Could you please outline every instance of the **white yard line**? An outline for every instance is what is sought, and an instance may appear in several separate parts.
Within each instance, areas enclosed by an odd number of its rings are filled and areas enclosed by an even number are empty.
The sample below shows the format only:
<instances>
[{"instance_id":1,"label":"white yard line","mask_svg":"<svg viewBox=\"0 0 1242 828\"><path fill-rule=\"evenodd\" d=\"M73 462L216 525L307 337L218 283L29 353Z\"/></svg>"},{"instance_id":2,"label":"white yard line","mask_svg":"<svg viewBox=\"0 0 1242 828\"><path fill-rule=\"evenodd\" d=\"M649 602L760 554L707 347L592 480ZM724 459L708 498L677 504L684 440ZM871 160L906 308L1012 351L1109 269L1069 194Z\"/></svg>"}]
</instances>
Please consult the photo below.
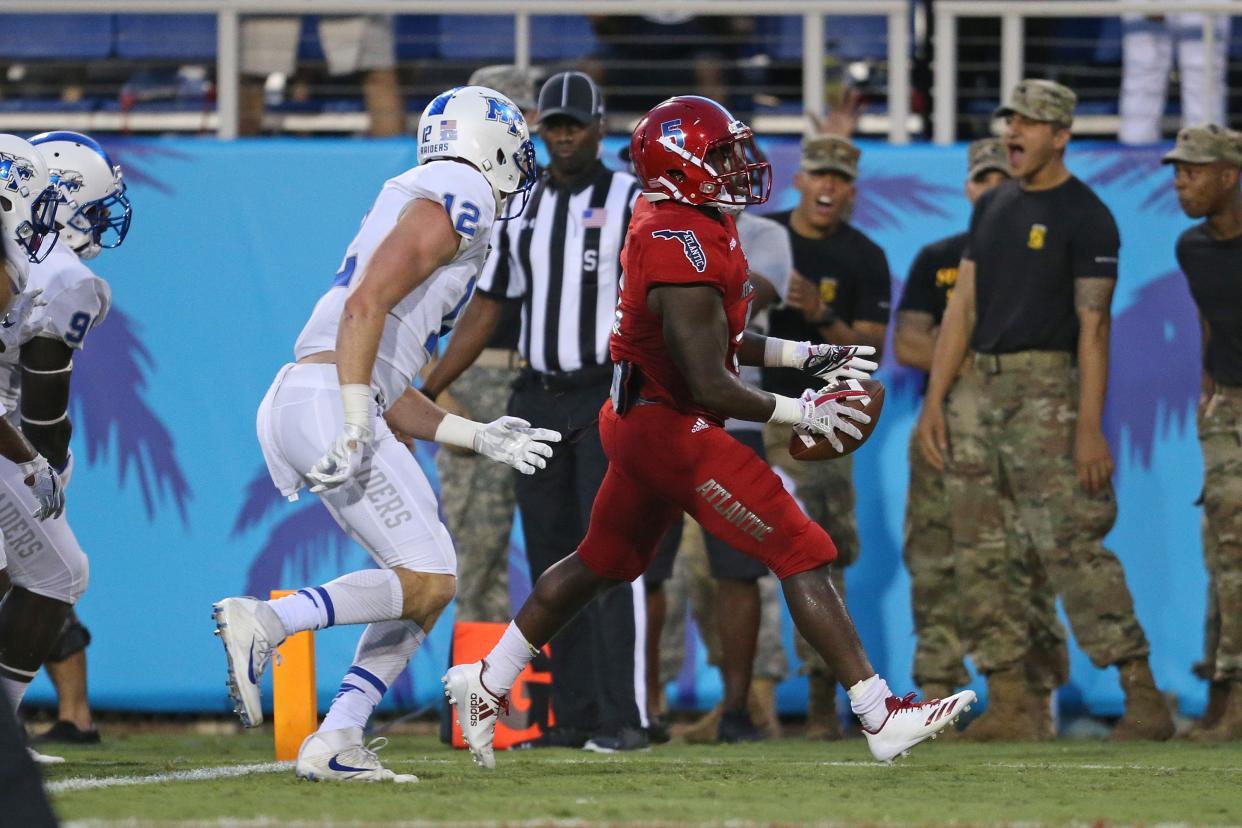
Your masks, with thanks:
<instances>
[{"instance_id":1,"label":"white yard line","mask_svg":"<svg viewBox=\"0 0 1242 828\"><path fill-rule=\"evenodd\" d=\"M173 782L184 782L205 781L263 773L270 773L289 770L293 767L294 762L271 762L267 763L210 767L141 776L79 777L48 782L45 787L48 792L52 794L115 787L145 785Z\"/></svg>"}]
</instances>

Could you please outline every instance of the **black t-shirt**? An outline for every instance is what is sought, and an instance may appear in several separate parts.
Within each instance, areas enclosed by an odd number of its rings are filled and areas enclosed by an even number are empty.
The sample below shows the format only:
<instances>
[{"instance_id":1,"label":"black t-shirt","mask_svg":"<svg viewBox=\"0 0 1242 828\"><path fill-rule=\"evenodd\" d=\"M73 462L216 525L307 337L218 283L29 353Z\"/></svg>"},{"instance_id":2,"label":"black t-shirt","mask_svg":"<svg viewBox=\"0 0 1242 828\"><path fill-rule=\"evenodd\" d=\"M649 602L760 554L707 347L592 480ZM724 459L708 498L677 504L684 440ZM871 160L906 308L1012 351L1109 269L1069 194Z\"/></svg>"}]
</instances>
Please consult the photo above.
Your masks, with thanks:
<instances>
[{"instance_id":1,"label":"black t-shirt","mask_svg":"<svg viewBox=\"0 0 1242 828\"><path fill-rule=\"evenodd\" d=\"M1204 358L1204 368L1217 384L1242 387L1242 237L1217 241L1208 232L1205 224L1200 224L1185 231L1177 241L1176 254L1179 265L1186 276L1192 296L1202 317L1209 324L1209 336Z\"/></svg>"},{"instance_id":2,"label":"black t-shirt","mask_svg":"<svg viewBox=\"0 0 1242 828\"><path fill-rule=\"evenodd\" d=\"M1086 184L1074 177L1050 190L1026 191L1017 180L1005 182L986 193L977 201L972 217L965 257L975 262L977 317L971 348L981 353L998 354L1035 350L1076 352L1079 327L1075 306L1075 279L1080 278L1116 278L1120 237L1110 210Z\"/></svg>"},{"instance_id":3,"label":"black t-shirt","mask_svg":"<svg viewBox=\"0 0 1242 828\"><path fill-rule=\"evenodd\" d=\"M794 268L804 277L819 284L821 297L841 320L851 325L858 320L887 324L889 320L891 293L891 277L886 257L882 249L864 234L849 224L845 224L831 236L821 239L804 238L790 228L791 210L767 216L788 228L792 246ZM825 341L817 327L807 322L801 312L793 308L781 307L770 311L769 335L784 339L819 343ZM799 396L809 385L809 376L795 369L764 368L761 387L771 392L789 396Z\"/></svg>"},{"instance_id":4,"label":"black t-shirt","mask_svg":"<svg viewBox=\"0 0 1242 828\"><path fill-rule=\"evenodd\" d=\"M956 281L961 258L967 242L967 233L961 233L929 244L921 249L912 264L898 307L898 313L905 311L925 312L931 315L934 325L939 325Z\"/></svg>"}]
</instances>

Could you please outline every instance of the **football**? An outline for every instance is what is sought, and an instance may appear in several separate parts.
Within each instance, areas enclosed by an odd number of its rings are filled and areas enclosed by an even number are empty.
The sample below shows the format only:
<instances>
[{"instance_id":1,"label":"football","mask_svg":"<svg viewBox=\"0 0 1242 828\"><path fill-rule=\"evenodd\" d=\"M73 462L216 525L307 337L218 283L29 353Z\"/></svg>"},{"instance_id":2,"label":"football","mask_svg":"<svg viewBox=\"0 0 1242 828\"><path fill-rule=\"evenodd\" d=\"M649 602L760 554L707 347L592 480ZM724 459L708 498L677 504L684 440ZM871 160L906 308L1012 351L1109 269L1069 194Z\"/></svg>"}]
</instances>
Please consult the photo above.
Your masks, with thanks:
<instances>
[{"instance_id":1,"label":"football","mask_svg":"<svg viewBox=\"0 0 1242 828\"><path fill-rule=\"evenodd\" d=\"M865 424L852 421L862 434L860 440L839 432L837 434L844 450L839 453L825 436L808 433L795 427L790 439L789 451L793 459L800 461L814 461L835 459L852 453L865 443L877 425L883 407L884 397L884 385L875 379L858 380L851 379L841 381L825 388L824 391L854 390L864 392L865 396L850 399L844 404L867 413L871 418L870 422Z\"/></svg>"}]
</instances>

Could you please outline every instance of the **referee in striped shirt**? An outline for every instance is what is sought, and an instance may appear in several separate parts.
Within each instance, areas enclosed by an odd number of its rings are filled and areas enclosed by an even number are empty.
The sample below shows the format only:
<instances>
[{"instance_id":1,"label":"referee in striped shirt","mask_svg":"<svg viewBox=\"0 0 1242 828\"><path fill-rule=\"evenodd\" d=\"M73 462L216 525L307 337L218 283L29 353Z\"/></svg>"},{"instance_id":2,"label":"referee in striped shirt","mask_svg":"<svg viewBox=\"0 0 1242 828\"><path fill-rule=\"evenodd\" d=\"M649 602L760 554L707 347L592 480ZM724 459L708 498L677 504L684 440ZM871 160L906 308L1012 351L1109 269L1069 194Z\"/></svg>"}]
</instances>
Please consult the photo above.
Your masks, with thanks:
<instances>
[{"instance_id":1,"label":"referee in striped shirt","mask_svg":"<svg viewBox=\"0 0 1242 828\"><path fill-rule=\"evenodd\" d=\"M532 581L575 549L586 534L592 504L608 466L596 425L600 407L609 396L612 373L609 344L620 278L620 252L639 186L631 174L610 170L599 160L604 108L601 92L585 73L565 72L550 77L539 93L537 124L550 158L521 217L500 226L476 290L440 361L424 383L424 394L437 395L477 358L492 334L506 301L521 301L522 327L519 350L527 365L514 387L507 413L566 434L545 469L533 476L514 475ZM542 743L610 752L647 747L644 672L645 597L640 586L624 585L602 595L552 641L552 701L557 724Z\"/></svg>"}]
</instances>

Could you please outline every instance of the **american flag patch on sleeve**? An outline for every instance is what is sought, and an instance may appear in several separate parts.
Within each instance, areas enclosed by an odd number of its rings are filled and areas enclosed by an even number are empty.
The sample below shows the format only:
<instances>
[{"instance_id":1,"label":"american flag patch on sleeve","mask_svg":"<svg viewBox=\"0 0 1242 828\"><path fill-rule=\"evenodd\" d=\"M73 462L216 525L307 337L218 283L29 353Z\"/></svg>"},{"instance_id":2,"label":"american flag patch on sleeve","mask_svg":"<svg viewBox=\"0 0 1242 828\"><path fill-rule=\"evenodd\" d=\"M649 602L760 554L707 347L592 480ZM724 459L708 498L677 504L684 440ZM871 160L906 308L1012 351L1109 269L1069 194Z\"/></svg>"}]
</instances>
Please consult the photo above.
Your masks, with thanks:
<instances>
[{"instance_id":1,"label":"american flag patch on sleeve","mask_svg":"<svg viewBox=\"0 0 1242 828\"><path fill-rule=\"evenodd\" d=\"M582 215L582 226L587 229L596 228L601 228L606 224L607 218L607 210L604 208L587 208Z\"/></svg>"}]
</instances>

